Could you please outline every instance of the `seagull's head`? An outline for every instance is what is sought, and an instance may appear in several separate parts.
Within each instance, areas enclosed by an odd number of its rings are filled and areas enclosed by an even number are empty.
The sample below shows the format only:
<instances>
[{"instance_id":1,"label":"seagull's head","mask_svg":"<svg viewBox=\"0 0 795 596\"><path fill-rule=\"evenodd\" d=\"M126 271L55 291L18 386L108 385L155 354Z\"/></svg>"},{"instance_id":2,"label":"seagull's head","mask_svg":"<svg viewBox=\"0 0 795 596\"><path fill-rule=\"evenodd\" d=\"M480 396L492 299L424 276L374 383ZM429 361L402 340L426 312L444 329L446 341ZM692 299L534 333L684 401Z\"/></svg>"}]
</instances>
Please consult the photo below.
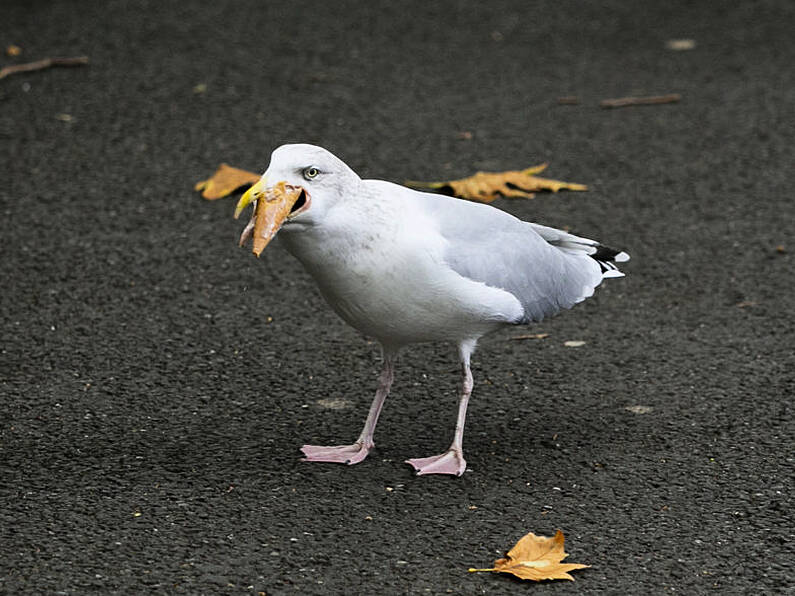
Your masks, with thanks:
<instances>
[{"instance_id":1,"label":"seagull's head","mask_svg":"<svg viewBox=\"0 0 795 596\"><path fill-rule=\"evenodd\" d=\"M243 194L236 207L235 215L236 219L245 207L255 201L255 213L252 219L254 233L259 234L260 240L255 239L254 251L258 255L265 246L283 226L312 226L321 222L330 209L345 195L344 191L361 180L342 160L323 148L306 144L287 144L274 150L267 170L257 182Z\"/></svg>"}]
</instances>

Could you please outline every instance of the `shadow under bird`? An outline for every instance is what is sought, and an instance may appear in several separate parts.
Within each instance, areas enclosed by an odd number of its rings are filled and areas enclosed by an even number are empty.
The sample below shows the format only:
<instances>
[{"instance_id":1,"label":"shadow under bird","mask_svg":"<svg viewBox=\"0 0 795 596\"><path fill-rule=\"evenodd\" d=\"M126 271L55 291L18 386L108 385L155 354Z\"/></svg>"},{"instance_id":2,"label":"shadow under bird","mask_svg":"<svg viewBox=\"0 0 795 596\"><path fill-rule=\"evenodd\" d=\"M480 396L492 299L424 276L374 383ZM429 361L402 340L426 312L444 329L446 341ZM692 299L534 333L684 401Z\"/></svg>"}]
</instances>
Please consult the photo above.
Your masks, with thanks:
<instances>
[{"instance_id":1,"label":"shadow under bird","mask_svg":"<svg viewBox=\"0 0 795 596\"><path fill-rule=\"evenodd\" d=\"M396 359L401 349L415 342L446 341L456 345L461 364L462 380L455 435L449 449L439 455L406 460L420 474L463 474L466 468L462 447L466 409L474 385L469 360L480 337L501 328L540 321L590 297L604 278L624 276L614 263L630 260L628 254L557 229L523 221L493 207L441 195L420 192L386 181L362 179L330 151L304 143L277 147L263 176L239 199L235 217L250 203L256 202L253 216L241 235L241 245L252 236L257 256L278 231L286 249L303 264L334 311L360 332L377 340L382 348L383 362L378 387L360 436L353 444L336 446L303 445L304 461L353 464L362 461L374 446L373 436L378 418L392 384Z\"/></svg>"}]
</instances>

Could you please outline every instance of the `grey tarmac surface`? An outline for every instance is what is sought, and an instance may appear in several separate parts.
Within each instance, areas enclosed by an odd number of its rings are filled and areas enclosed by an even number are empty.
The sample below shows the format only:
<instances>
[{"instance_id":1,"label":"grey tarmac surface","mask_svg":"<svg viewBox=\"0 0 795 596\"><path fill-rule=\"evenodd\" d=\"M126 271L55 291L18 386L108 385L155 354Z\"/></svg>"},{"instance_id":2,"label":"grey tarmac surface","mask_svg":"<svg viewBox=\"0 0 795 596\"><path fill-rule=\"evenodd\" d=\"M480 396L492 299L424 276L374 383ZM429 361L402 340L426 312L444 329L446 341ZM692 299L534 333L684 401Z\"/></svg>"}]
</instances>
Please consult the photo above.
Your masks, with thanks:
<instances>
[{"instance_id":1,"label":"grey tarmac surface","mask_svg":"<svg viewBox=\"0 0 795 596\"><path fill-rule=\"evenodd\" d=\"M1 42L23 47L22 60L86 54L91 65L12 76L0 81L0 280L0 592L8 594L660 594L773 594L793 591L793 380L795 339L793 157L795 89L795 6L790 2L271 2L6 2L2 10ZM461 478L415 477L403 459L437 453L449 443L455 419L457 365L450 345L419 346L405 354L376 436L377 452L353 467L300 463L300 444L351 441L360 431L377 379L377 348L333 316L297 262L275 245L258 260L235 244L243 223L232 220L234 199L205 202L191 188L222 162L263 171L273 147L295 141L325 145L365 177L436 180L550 162L549 177L589 184L591 191L495 203L522 218L561 227L630 251L626 279L608 280L589 302L532 328L510 329L483 340L473 362L476 382L464 444L470 470ZM550 535L559 528L566 534L570 561L591 564L571 582L524 584L505 576L466 573L469 566L486 567L528 531ZM605 97L682 93L679 104L610 110L597 107ZM668 51L667 39L695 39L692 51ZM511 340L521 333L549 333L544 340ZM580 105L558 105L555 98L573 95Z\"/></svg>"}]
</instances>

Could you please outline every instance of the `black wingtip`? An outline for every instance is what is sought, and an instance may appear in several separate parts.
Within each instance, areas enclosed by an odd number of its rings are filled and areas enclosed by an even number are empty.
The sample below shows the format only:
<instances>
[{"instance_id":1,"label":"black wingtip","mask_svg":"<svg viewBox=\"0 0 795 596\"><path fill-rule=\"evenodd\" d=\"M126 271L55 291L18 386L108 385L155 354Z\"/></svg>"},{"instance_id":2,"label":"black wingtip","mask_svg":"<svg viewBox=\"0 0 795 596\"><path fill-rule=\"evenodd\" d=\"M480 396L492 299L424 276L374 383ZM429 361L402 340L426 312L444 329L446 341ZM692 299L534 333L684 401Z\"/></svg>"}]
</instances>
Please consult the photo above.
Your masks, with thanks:
<instances>
[{"instance_id":1,"label":"black wingtip","mask_svg":"<svg viewBox=\"0 0 795 596\"><path fill-rule=\"evenodd\" d=\"M629 255L624 251L611 248L600 244L596 246L596 251L590 255L588 255L598 262L603 273L610 272L618 272L618 269L615 264L617 262L625 262L630 259Z\"/></svg>"}]
</instances>

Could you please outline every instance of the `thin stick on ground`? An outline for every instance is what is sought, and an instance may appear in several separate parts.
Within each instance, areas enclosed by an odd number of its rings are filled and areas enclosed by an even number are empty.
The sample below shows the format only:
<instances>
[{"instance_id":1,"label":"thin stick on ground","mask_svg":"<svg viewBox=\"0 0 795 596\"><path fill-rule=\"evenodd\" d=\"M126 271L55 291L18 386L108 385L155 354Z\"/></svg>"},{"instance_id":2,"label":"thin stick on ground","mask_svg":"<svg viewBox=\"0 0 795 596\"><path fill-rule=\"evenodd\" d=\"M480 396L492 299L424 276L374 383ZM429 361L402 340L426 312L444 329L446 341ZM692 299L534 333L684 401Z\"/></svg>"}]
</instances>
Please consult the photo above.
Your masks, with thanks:
<instances>
[{"instance_id":1,"label":"thin stick on ground","mask_svg":"<svg viewBox=\"0 0 795 596\"><path fill-rule=\"evenodd\" d=\"M537 333L535 334L525 334L521 335L513 336L508 339L512 340L516 340L539 339L544 339L550 335L547 333Z\"/></svg>"},{"instance_id":2,"label":"thin stick on ground","mask_svg":"<svg viewBox=\"0 0 795 596\"><path fill-rule=\"evenodd\" d=\"M680 101L682 97L680 94L666 94L668 95L639 97L627 97L602 100L599 105L603 108L617 108L640 105L650 105L672 103Z\"/></svg>"},{"instance_id":3,"label":"thin stick on ground","mask_svg":"<svg viewBox=\"0 0 795 596\"><path fill-rule=\"evenodd\" d=\"M88 64L89 60L87 56L78 56L80 57L58 58L48 58L28 63L7 66L0 69L0 80L13 74L35 71L57 66L79 66Z\"/></svg>"}]
</instances>

